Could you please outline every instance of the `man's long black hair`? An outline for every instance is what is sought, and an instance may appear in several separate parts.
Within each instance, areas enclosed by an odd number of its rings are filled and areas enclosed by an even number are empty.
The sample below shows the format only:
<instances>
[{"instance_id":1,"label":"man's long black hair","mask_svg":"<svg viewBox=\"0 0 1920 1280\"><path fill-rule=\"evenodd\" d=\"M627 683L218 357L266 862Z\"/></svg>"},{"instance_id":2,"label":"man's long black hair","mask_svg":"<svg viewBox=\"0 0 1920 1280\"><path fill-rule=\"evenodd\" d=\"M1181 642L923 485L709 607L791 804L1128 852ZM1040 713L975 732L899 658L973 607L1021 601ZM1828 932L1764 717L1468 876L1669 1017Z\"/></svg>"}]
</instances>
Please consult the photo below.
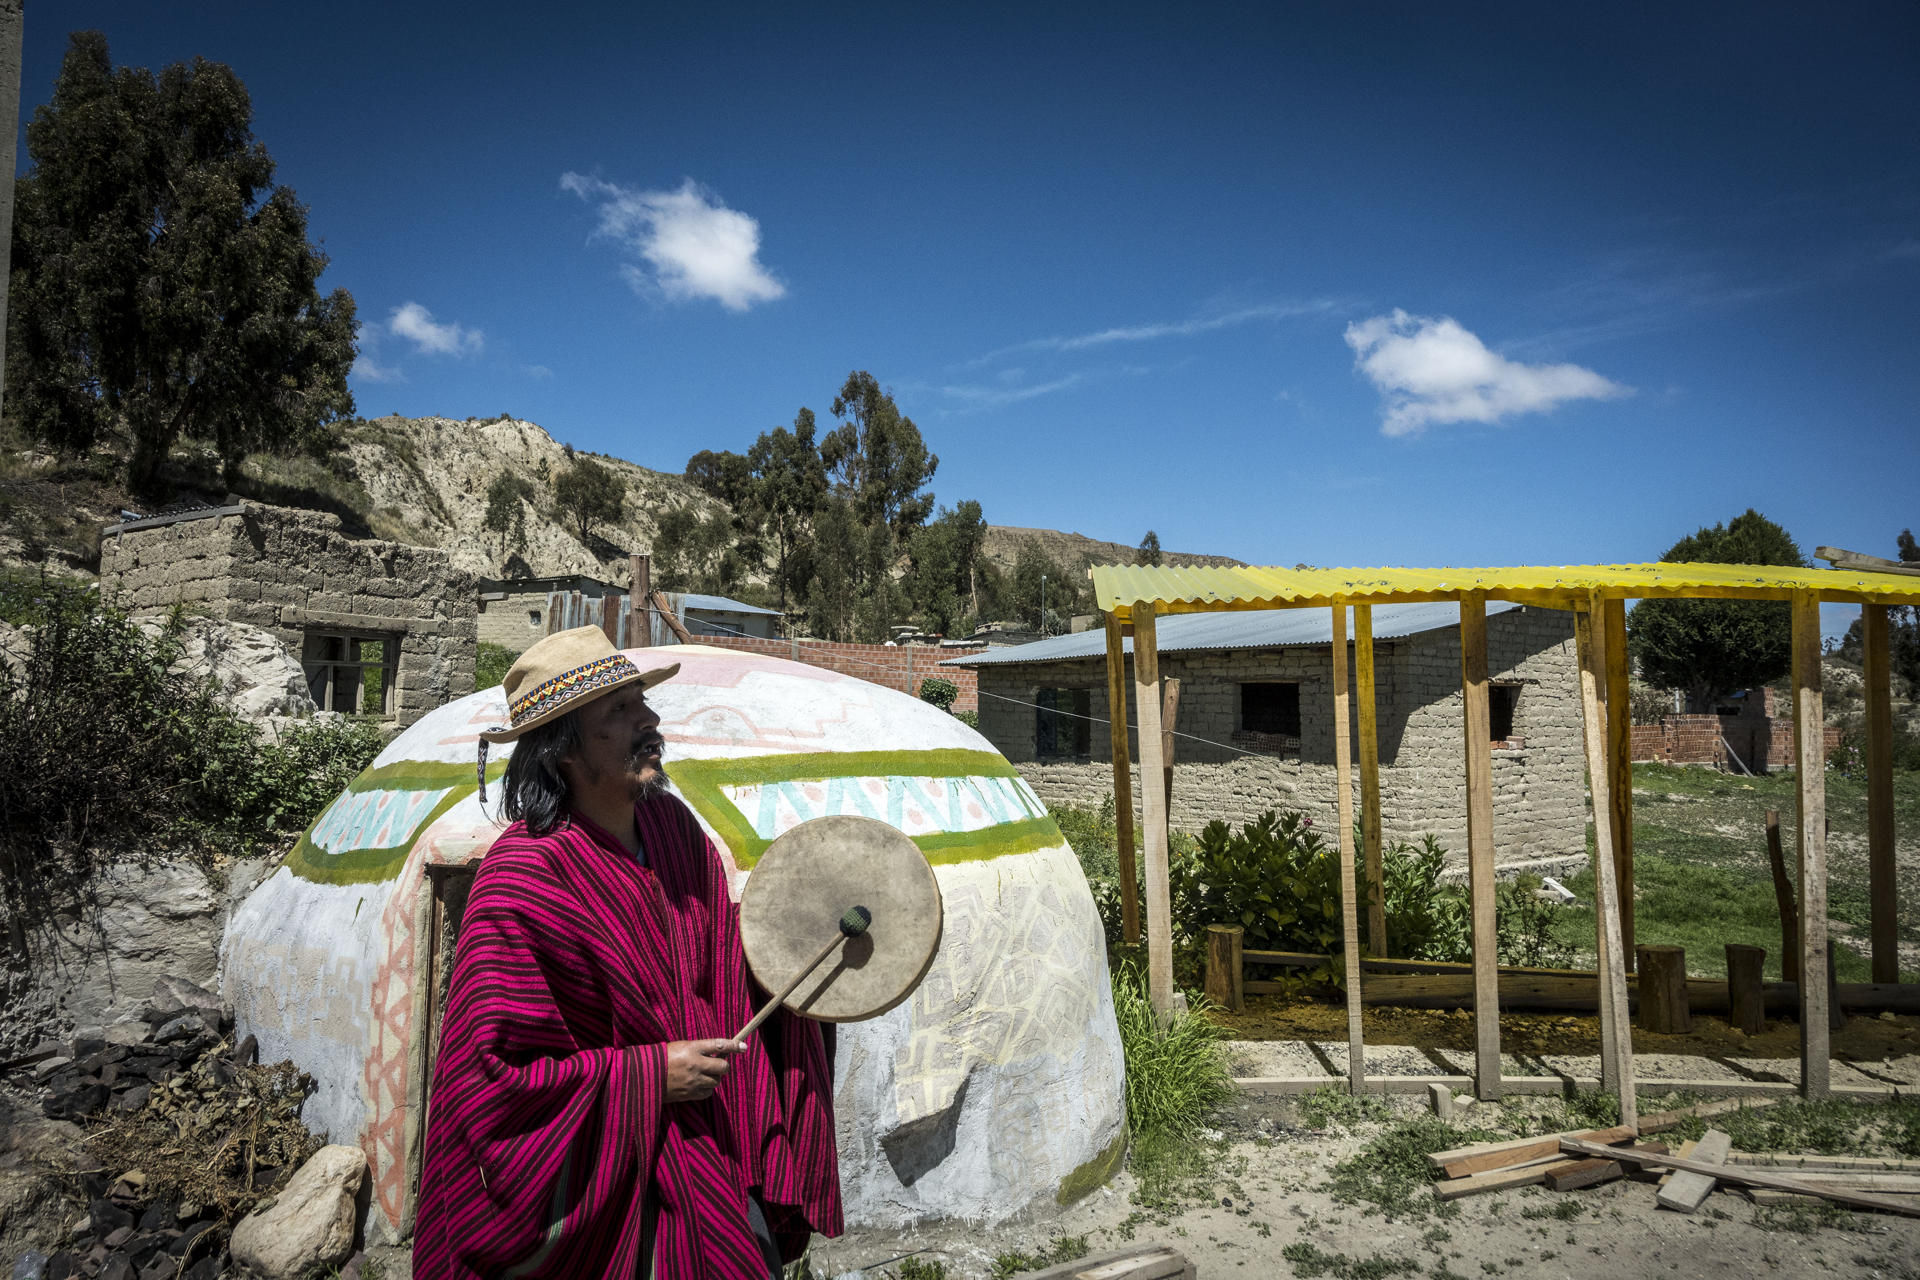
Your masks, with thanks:
<instances>
[{"instance_id":1,"label":"man's long black hair","mask_svg":"<svg viewBox=\"0 0 1920 1280\"><path fill-rule=\"evenodd\" d=\"M517 740L505 770L503 813L509 821L524 820L531 835L544 836L556 828L567 811L567 785L561 770L561 760L578 749L581 743L577 713L570 712L531 730Z\"/></svg>"}]
</instances>

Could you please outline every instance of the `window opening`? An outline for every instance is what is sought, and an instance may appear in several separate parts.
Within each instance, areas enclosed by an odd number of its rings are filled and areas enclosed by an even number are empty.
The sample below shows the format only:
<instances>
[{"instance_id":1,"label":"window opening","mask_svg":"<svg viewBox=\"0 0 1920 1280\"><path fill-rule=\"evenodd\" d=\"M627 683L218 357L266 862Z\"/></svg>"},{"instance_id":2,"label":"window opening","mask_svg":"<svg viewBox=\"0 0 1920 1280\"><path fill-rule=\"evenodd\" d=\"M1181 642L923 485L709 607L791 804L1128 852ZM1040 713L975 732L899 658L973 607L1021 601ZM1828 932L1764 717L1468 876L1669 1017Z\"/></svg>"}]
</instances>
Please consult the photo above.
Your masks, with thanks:
<instances>
[{"instance_id":1,"label":"window opening","mask_svg":"<svg viewBox=\"0 0 1920 1280\"><path fill-rule=\"evenodd\" d=\"M1245 683L1240 686L1241 706L1241 730L1246 732L1272 734L1296 738L1301 735L1300 688L1299 683Z\"/></svg>"},{"instance_id":2,"label":"window opening","mask_svg":"<svg viewBox=\"0 0 1920 1280\"><path fill-rule=\"evenodd\" d=\"M1515 738L1515 717L1520 686L1513 684L1494 684L1489 686L1489 705L1490 739L1496 744L1507 743Z\"/></svg>"},{"instance_id":3,"label":"window opening","mask_svg":"<svg viewBox=\"0 0 1920 1280\"><path fill-rule=\"evenodd\" d=\"M1091 691L1087 689L1039 689L1036 696L1036 755L1042 757L1086 757L1091 753Z\"/></svg>"},{"instance_id":4,"label":"window opening","mask_svg":"<svg viewBox=\"0 0 1920 1280\"><path fill-rule=\"evenodd\" d=\"M307 632L303 642L303 665L311 695L321 710L387 717L394 715L399 636L327 632Z\"/></svg>"}]
</instances>

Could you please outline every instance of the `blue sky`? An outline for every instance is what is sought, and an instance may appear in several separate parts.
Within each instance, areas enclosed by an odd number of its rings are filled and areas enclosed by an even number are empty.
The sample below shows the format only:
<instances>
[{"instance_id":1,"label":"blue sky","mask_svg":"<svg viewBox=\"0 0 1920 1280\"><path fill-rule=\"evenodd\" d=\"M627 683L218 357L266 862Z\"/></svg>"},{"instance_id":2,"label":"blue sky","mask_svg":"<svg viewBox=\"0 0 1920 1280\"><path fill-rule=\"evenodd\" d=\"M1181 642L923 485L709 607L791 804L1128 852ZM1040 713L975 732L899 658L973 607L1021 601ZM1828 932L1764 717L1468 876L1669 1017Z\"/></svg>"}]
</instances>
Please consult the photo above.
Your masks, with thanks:
<instances>
[{"instance_id":1,"label":"blue sky","mask_svg":"<svg viewBox=\"0 0 1920 1280\"><path fill-rule=\"evenodd\" d=\"M994 523L1053 527L1270 563L1451 564L1653 559L1679 536L1755 505L1800 540L1890 554L1899 528L1919 524L1920 12L1911 5L969 7L944 17L923 6L555 6L531 24L524 6L68 3L28 12L25 108L46 100L70 29L105 30L117 61L153 66L199 54L235 66L253 93L257 131L302 199L365 326L354 390L363 414L519 415L566 441L672 471L700 448L741 450L806 404L822 414L849 369L869 369L894 392L942 460L932 488L944 502L977 497Z\"/></svg>"}]
</instances>

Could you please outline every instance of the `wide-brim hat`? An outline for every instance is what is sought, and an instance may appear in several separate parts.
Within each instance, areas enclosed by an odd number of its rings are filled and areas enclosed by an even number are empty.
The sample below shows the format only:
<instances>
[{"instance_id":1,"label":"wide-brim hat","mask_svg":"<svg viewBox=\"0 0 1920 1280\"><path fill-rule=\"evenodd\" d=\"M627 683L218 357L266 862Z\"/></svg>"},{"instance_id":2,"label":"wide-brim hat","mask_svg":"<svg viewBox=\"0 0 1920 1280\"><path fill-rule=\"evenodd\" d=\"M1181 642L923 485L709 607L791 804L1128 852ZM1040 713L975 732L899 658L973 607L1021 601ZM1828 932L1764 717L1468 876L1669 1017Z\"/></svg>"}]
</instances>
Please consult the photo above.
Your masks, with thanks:
<instances>
[{"instance_id":1,"label":"wide-brim hat","mask_svg":"<svg viewBox=\"0 0 1920 1280\"><path fill-rule=\"evenodd\" d=\"M551 634L534 644L514 662L503 682L510 718L509 726L489 729L480 735L485 742L502 744L625 685L652 686L672 677L681 669L678 662L642 667L614 647L601 627L587 626Z\"/></svg>"}]
</instances>

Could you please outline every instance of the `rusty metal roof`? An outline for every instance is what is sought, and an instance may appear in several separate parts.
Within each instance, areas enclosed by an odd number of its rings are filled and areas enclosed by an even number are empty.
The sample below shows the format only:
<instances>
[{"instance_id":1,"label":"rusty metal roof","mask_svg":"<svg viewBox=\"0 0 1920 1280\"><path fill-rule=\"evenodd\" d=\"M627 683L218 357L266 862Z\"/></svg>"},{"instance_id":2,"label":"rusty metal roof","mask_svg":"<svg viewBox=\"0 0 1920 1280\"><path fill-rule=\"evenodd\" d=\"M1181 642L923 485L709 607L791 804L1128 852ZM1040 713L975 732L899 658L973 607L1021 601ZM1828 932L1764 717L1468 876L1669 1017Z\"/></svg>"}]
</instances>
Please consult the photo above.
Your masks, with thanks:
<instances>
[{"instance_id":1,"label":"rusty metal roof","mask_svg":"<svg viewBox=\"0 0 1920 1280\"><path fill-rule=\"evenodd\" d=\"M1607 598L1699 597L1785 600L1806 590L1831 603L1920 604L1920 577L1873 571L1728 564L1663 562L1642 564L1460 568L1338 568L1097 566L1091 569L1096 607L1128 622L1135 602L1152 602L1160 614L1330 605L1337 601L1377 604L1453 600L1478 591L1490 598L1566 609L1596 593Z\"/></svg>"}]
</instances>

